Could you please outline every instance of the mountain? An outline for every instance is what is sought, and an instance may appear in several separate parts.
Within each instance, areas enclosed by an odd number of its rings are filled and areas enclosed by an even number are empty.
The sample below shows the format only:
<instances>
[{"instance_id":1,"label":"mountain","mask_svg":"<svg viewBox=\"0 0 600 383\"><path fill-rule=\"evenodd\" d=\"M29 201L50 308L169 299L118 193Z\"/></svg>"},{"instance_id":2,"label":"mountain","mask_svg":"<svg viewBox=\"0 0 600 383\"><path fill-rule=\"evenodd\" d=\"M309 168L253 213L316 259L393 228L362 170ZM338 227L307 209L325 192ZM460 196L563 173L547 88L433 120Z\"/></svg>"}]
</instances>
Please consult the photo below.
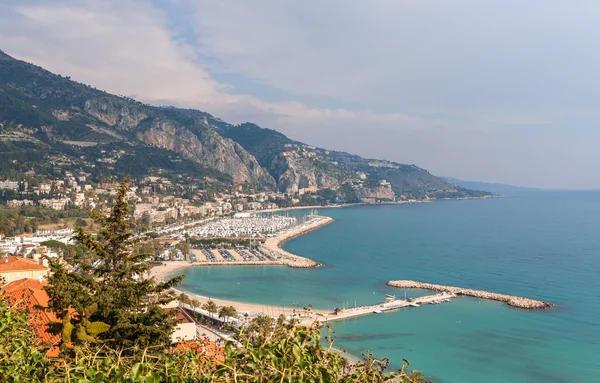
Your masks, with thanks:
<instances>
[{"instance_id":1,"label":"mountain","mask_svg":"<svg viewBox=\"0 0 600 383\"><path fill-rule=\"evenodd\" d=\"M120 97L72 81L68 78L53 74L41 68L12 58L0 52L0 117L3 141L24 140L41 147L50 147L59 151L65 144L74 148L107 147L111 148L126 145L126 152L140 152L151 146L162 158L177 155L177 161L190 161L207 169L228 175L235 183L244 183L274 187L275 181L258 163L255 158L235 142L219 135L207 117L200 113L186 113L174 109L149 106L128 98Z\"/></svg>"},{"instance_id":2,"label":"mountain","mask_svg":"<svg viewBox=\"0 0 600 383\"><path fill-rule=\"evenodd\" d=\"M458 179L451 177L442 177L450 182L461 187L470 189L475 190L481 190L500 195L509 195L514 193L529 192L534 192L541 191L541 189L525 187L516 186L498 183L490 183L474 181L466 181Z\"/></svg>"},{"instance_id":3,"label":"mountain","mask_svg":"<svg viewBox=\"0 0 600 383\"><path fill-rule=\"evenodd\" d=\"M59 164L62 169L84 169L97 177L130 175L135 177L158 175L220 185L242 184L265 190L277 190L288 193L314 191L318 189L339 191L335 198L345 201L368 198L383 200L468 197L488 194L459 187L416 166L365 158L342 152L326 150L295 141L278 132L249 123L234 126L202 111L146 105L130 98L113 95L49 72L39 67L13 58L0 51L0 171L0 177L15 178L32 169L38 174L54 174Z\"/></svg>"},{"instance_id":4,"label":"mountain","mask_svg":"<svg viewBox=\"0 0 600 383\"><path fill-rule=\"evenodd\" d=\"M456 198L488 195L488 192L479 192L459 187L416 166L397 163L383 160L369 159L343 152L324 149L294 141L277 131L262 128L250 122L236 126L230 125L222 125L218 129L222 135L237 142L257 158L261 166L265 168L277 182L278 190L293 192L304 189L319 188L337 189L346 184L352 184L359 198L373 198L385 200L417 198Z\"/></svg>"}]
</instances>

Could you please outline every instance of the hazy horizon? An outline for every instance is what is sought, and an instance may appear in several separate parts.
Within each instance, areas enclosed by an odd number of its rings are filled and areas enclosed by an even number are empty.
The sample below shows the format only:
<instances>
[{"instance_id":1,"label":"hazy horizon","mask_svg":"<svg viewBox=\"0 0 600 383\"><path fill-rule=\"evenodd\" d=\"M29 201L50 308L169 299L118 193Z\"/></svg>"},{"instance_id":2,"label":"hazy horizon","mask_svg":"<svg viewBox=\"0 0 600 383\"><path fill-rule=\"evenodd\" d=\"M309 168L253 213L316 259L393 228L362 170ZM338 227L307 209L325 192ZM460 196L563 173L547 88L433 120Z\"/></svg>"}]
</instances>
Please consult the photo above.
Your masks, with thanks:
<instances>
[{"instance_id":1,"label":"hazy horizon","mask_svg":"<svg viewBox=\"0 0 600 383\"><path fill-rule=\"evenodd\" d=\"M464 180L548 189L599 190L600 182L593 164L599 164L600 114L595 101L600 98L600 78L595 74L600 54L593 48L600 37L600 3L585 0L574 4L536 0L530 2L457 0L449 3L429 1L329 1L284 2L261 0L250 3L238 1L174 0L157 1L25 0L0 4L0 48L10 55L115 94L126 95L148 103L200 109L234 124L249 121L278 131L307 144L415 165L434 173Z\"/></svg>"}]
</instances>

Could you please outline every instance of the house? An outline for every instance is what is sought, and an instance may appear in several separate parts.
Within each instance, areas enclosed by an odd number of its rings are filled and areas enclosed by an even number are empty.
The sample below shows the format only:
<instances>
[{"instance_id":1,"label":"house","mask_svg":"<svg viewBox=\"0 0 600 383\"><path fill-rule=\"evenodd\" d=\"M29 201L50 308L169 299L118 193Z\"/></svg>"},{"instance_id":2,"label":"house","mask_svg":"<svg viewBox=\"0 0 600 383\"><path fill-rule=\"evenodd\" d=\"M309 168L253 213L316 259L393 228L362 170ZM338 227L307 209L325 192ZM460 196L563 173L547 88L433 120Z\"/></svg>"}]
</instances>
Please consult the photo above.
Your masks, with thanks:
<instances>
[{"instance_id":1,"label":"house","mask_svg":"<svg viewBox=\"0 0 600 383\"><path fill-rule=\"evenodd\" d=\"M186 311L181 308L177 307L178 308L172 309L177 311L176 319L178 323L176 326L172 335L172 343L176 343L188 341L197 339L197 333L195 321L192 318Z\"/></svg>"},{"instance_id":2,"label":"house","mask_svg":"<svg viewBox=\"0 0 600 383\"><path fill-rule=\"evenodd\" d=\"M5 283L27 278L42 281L48 274L48 268L35 262L35 261L19 257L11 256L0 258L0 278L3 279Z\"/></svg>"},{"instance_id":3,"label":"house","mask_svg":"<svg viewBox=\"0 0 600 383\"><path fill-rule=\"evenodd\" d=\"M3 296L9 305L25 312L30 326L34 331L40 341L40 345L44 348L48 348L47 356L52 357L58 356L59 352L58 345L61 339L59 334L52 334L46 331L51 323L60 322L55 314L47 310L49 298L44 288L48 282L31 279L21 279L9 283L2 286Z\"/></svg>"}]
</instances>

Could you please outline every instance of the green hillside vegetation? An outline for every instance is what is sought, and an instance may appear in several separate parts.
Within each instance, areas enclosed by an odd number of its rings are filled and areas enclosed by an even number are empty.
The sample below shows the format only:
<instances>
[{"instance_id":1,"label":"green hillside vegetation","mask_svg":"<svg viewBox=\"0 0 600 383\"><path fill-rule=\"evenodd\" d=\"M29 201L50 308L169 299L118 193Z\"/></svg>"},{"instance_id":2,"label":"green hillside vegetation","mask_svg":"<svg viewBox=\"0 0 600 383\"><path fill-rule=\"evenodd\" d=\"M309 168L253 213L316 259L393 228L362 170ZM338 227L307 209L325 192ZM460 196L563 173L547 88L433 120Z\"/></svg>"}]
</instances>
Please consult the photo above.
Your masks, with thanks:
<instances>
[{"instance_id":1,"label":"green hillside vegetation","mask_svg":"<svg viewBox=\"0 0 600 383\"><path fill-rule=\"evenodd\" d=\"M368 159L346 153L312 147L292 140L279 132L248 123L235 126L198 110L150 106L127 97L116 96L73 81L68 77L53 74L37 66L14 59L0 51L0 178L11 178L28 171L50 176L63 170L81 169L93 175L93 180L127 176L137 178L157 174L171 179L188 178L187 183L208 184L221 189L237 183L264 190L291 192L304 188L338 189L345 184L360 185L359 172L374 180L388 180L397 198L448 198L482 196L488 194L460 188L415 166Z\"/></svg>"}]
</instances>

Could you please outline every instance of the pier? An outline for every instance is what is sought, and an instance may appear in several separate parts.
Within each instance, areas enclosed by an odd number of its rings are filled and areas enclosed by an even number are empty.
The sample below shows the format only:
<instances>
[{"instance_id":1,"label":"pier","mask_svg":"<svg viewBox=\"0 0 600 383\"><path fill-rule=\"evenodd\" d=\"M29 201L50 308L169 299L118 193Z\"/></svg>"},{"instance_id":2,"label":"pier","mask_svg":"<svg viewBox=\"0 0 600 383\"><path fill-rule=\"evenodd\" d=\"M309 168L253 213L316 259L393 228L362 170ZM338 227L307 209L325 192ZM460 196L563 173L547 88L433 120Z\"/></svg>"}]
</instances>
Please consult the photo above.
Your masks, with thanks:
<instances>
[{"instance_id":1,"label":"pier","mask_svg":"<svg viewBox=\"0 0 600 383\"><path fill-rule=\"evenodd\" d=\"M443 294L438 294L420 297L410 300L395 300L373 305L362 306L348 309L341 310L336 314L329 314L324 318L318 318L322 322L327 322L336 320L347 319L370 314L376 314L408 307L418 307L424 304L435 304L450 301L451 299L456 297L456 295L451 293L441 293Z\"/></svg>"},{"instance_id":2,"label":"pier","mask_svg":"<svg viewBox=\"0 0 600 383\"><path fill-rule=\"evenodd\" d=\"M495 293L452 286L447 286L409 280L395 280L387 282L388 286L400 288L414 288L446 292L456 295L460 295L503 302L510 306L523 309L544 309L552 307L554 305L547 302L521 297Z\"/></svg>"}]
</instances>

